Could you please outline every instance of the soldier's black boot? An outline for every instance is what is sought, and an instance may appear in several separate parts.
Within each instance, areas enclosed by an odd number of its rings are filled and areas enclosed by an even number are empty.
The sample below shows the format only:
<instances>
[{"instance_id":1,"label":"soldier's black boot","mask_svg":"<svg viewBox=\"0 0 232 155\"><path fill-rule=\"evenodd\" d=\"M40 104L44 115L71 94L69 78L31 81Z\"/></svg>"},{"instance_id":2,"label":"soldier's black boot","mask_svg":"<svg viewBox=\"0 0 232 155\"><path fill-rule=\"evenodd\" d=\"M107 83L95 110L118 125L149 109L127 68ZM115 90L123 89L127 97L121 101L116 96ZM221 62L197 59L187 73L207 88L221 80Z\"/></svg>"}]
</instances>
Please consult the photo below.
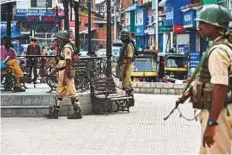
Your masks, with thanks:
<instances>
[{"instance_id":1,"label":"soldier's black boot","mask_svg":"<svg viewBox=\"0 0 232 155\"><path fill-rule=\"evenodd\" d=\"M45 115L44 116L49 119L58 119L59 115L59 110L60 106L58 106L54 105L54 107L50 109L50 110L49 114Z\"/></svg>"},{"instance_id":2,"label":"soldier's black boot","mask_svg":"<svg viewBox=\"0 0 232 155\"><path fill-rule=\"evenodd\" d=\"M133 88L129 88L131 89L127 89L125 90L127 95L132 97L134 98L130 99L129 100L130 104L129 102L130 106L134 106L134 101L135 103L134 97Z\"/></svg>"},{"instance_id":3,"label":"soldier's black boot","mask_svg":"<svg viewBox=\"0 0 232 155\"><path fill-rule=\"evenodd\" d=\"M82 119L82 115L80 107L76 108L78 109L74 109L74 113L68 116L67 118L70 119Z\"/></svg>"},{"instance_id":4,"label":"soldier's black boot","mask_svg":"<svg viewBox=\"0 0 232 155\"><path fill-rule=\"evenodd\" d=\"M81 119L82 117L81 108L79 106L78 98L77 97L75 98L71 98L72 106L73 104L74 113L68 116L67 118L70 119Z\"/></svg>"},{"instance_id":5,"label":"soldier's black boot","mask_svg":"<svg viewBox=\"0 0 232 155\"><path fill-rule=\"evenodd\" d=\"M59 115L60 106L59 105L61 104L62 100L62 98L60 98L56 97L55 99L55 103L56 102L54 106L50 109L49 114L45 115L44 116L49 119L58 119Z\"/></svg>"}]
</instances>

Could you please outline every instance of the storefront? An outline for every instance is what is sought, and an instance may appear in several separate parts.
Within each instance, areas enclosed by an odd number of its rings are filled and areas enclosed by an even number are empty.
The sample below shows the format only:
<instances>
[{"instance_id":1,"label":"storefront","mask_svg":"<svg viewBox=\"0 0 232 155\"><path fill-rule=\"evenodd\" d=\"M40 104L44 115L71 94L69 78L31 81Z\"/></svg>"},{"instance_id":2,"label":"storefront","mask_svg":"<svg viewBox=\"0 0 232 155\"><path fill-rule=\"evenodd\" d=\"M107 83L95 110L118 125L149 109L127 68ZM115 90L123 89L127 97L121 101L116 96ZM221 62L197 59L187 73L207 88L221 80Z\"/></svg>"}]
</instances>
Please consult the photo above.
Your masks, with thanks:
<instances>
[{"instance_id":1,"label":"storefront","mask_svg":"<svg viewBox=\"0 0 232 155\"><path fill-rule=\"evenodd\" d=\"M171 50L171 49L175 49L173 50L178 53L180 48L181 52L182 51L186 52L187 48L189 52L189 45L187 45L185 44L189 44L189 36L185 31L184 27L183 26L183 20L182 13L179 8L186 5L191 4L191 0L179 0L177 4L174 0L167 0L165 4L164 11L166 18L164 21L164 26L167 27L173 27L173 31L171 32L165 32L163 35L163 46L164 52L167 52Z\"/></svg>"},{"instance_id":2,"label":"storefront","mask_svg":"<svg viewBox=\"0 0 232 155\"><path fill-rule=\"evenodd\" d=\"M188 9L183 11L183 25L186 30L189 34L190 40L189 45L190 49L189 58L190 68L196 68L199 62L201 57L200 48L200 37L197 32L196 27L196 10L192 9Z\"/></svg>"},{"instance_id":3,"label":"storefront","mask_svg":"<svg viewBox=\"0 0 232 155\"><path fill-rule=\"evenodd\" d=\"M129 31L135 33L135 10L139 7L136 5L136 4L129 7L125 10L125 27L123 27L129 30Z\"/></svg>"},{"instance_id":4,"label":"storefront","mask_svg":"<svg viewBox=\"0 0 232 155\"><path fill-rule=\"evenodd\" d=\"M148 36L148 46L152 47L153 46L155 45L155 26L154 22L155 24L154 18L155 20L154 14L155 16L155 11L150 8L148 11L148 17L147 22L148 20L147 29L146 28L145 32Z\"/></svg>"},{"instance_id":5,"label":"storefront","mask_svg":"<svg viewBox=\"0 0 232 155\"><path fill-rule=\"evenodd\" d=\"M135 11L135 30L136 42L139 46L140 48L145 49L148 45L148 36L145 32L147 23L147 10L143 8L140 8Z\"/></svg>"},{"instance_id":6,"label":"storefront","mask_svg":"<svg viewBox=\"0 0 232 155\"><path fill-rule=\"evenodd\" d=\"M19 21L20 30L20 34L24 36L25 40L25 41L29 42L30 37L36 37L39 41L41 45L45 46L51 42L52 35L60 29L59 27L62 16L57 16L54 10L50 9L16 9L15 19Z\"/></svg>"},{"instance_id":7,"label":"storefront","mask_svg":"<svg viewBox=\"0 0 232 155\"><path fill-rule=\"evenodd\" d=\"M21 37L19 26L17 23L17 21L11 21L11 38L14 38L12 39L16 38ZM1 26L1 38L5 37L7 34L7 22L5 21L1 21L0 25L1 24L0 28Z\"/></svg>"}]
</instances>

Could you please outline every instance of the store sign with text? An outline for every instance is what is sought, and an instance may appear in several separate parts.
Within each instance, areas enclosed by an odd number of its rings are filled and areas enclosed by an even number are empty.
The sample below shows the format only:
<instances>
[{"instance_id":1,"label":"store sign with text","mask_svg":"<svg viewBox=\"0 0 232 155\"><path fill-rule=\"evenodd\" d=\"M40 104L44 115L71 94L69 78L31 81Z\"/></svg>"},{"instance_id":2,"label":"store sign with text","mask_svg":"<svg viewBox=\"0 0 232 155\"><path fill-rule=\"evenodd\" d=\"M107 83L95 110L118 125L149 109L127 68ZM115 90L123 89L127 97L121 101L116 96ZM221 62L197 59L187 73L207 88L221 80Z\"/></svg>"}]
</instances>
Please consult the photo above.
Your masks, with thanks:
<instances>
[{"instance_id":1,"label":"store sign with text","mask_svg":"<svg viewBox=\"0 0 232 155\"><path fill-rule=\"evenodd\" d=\"M55 16L55 14L54 10L50 9L16 9L16 16Z\"/></svg>"},{"instance_id":2,"label":"store sign with text","mask_svg":"<svg viewBox=\"0 0 232 155\"><path fill-rule=\"evenodd\" d=\"M164 25L167 26L173 25L174 12L173 9L174 11L173 7L168 6L170 7L165 7L165 12L166 18L164 22Z\"/></svg>"},{"instance_id":3,"label":"store sign with text","mask_svg":"<svg viewBox=\"0 0 232 155\"><path fill-rule=\"evenodd\" d=\"M185 12L183 12L183 24L184 28L189 28L196 27L196 19L195 21L196 17L196 11L194 10L189 10Z\"/></svg>"},{"instance_id":4,"label":"store sign with text","mask_svg":"<svg viewBox=\"0 0 232 155\"><path fill-rule=\"evenodd\" d=\"M182 26L184 25L173 25L173 32L176 33L184 33L185 31L184 27Z\"/></svg>"}]
</instances>

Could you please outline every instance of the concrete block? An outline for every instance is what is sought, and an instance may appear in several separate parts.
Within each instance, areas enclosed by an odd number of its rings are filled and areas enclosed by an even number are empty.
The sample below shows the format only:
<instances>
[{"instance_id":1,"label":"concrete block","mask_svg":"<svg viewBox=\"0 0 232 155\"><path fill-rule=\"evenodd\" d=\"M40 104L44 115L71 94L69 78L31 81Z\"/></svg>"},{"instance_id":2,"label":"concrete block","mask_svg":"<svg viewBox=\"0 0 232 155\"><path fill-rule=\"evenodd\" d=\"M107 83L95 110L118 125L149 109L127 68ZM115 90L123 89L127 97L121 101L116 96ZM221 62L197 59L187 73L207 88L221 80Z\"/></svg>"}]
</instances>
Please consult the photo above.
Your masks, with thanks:
<instances>
[{"instance_id":1,"label":"concrete block","mask_svg":"<svg viewBox=\"0 0 232 155\"><path fill-rule=\"evenodd\" d=\"M1 111L2 117L43 117L44 115L49 113L49 107L54 105L55 103L55 94L51 95L22 95L14 94L10 95L6 94L1 94L1 103L2 103L1 107ZM83 114L88 114L92 113L92 106L89 92L85 92L87 93L83 93L79 94L80 108L81 106ZM66 115L67 115L73 112L73 108L71 103L70 98L67 97L63 99L61 106L61 116Z\"/></svg>"},{"instance_id":2,"label":"concrete block","mask_svg":"<svg viewBox=\"0 0 232 155\"><path fill-rule=\"evenodd\" d=\"M177 89L184 89L185 87L185 85L183 84L174 84L174 88Z\"/></svg>"},{"instance_id":3,"label":"concrete block","mask_svg":"<svg viewBox=\"0 0 232 155\"><path fill-rule=\"evenodd\" d=\"M1 108L1 116L8 117L12 117L13 115L13 109L7 109Z\"/></svg>"},{"instance_id":4,"label":"concrete block","mask_svg":"<svg viewBox=\"0 0 232 155\"><path fill-rule=\"evenodd\" d=\"M171 83L165 83L164 85L164 89L165 88L169 89L174 87L172 86L175 84Z\"/></svg>"},{"instance_id":5,"label":"concrete block","mask_svg":"<svg viewBox=\"0 0 232 155\"><path fill-rule=\"evenodd\" d=\"M162 91L158 88L154 88L154 94L160 94L161 92Z\"/></svg>"},{"instance_id":6,"label":"concrete block","mask_svg":"<svg viewBox=\"0 0 232 155\"><path fill-rule=\"evenodd\" d=\"M138 82L133 82L132 86L133 88L137 88L138 86Z\"/></svg>"},{"instance_id":7,"label":"concrete block","mask_svg":"<svg viewBox=\"0 0 232 155\"><path fill-rule=\"evenodd\" d=\"M156 83L156 88L164 88L164 83Z\"/></svg>"},{"instance_id":8,"label":"concrete block","mask_svg":"<svg viewBox=\"0 0 232 155\"><path fill-rule=\"evenodd\" d=\"M138 87L143 88L150 88L150 83L148 82L140 82L136 85L138 85Z\"/></svg>"},{"instance_id":9,"label":"concrete block","mask_svg":"<svg viewBox=\"0 0 232 155\"><path fill-rule=\"evenodd\" d=\"M183 93L183 89L175 89L175 94L178 95L182 95Z\"/></svg>"},{"instance_id":10,"label":"concrete block","mask_svg":"<svg viewBox=\"0 0 232 155\"><path fill-rule=\"evenodd\" d=\"M14 115L12 116L17 117L36 117L36 109L28 108L14 108L13 111L14 111Z\"/></svg>"},{"instance_id":11,"label":"concrete block","mask_svg":"<svg viewBox=\"0 0 232 155\"><path fill-rule=\"evenodd\" d=\"M152 88L156 88L156 84L157 83L153 82L151 83L150 84L151 89Z\"/></svg>"},{"instance_id":12,"label":"concrete block","mask_svg":"<svg viewBox=\"0 0 232 155\"><path fill-rule=\"evenodd\" d=\"M175 89L168 89L168 94L171 95L175 95Z\"/></svg>"},{"instance_id":13,"label":"concrete block","mask_svg":"<svg viewBox=\"0 0 232 155\"><path fill-rule=\"evenodd\" d=\"M168 94L168 89L162 88L161 90L161 94Z\"/></svg>"},{"instance_id":14,"label":"concrete block","mask_svg":"<svg viewBox=\"0 0 232 155\"><path fill-rule=\"evenodd\" d=\"M154 88L141 88L141 92L140 90L141 93L149 94L153 94L154 92Z\"/></svg>"},{"instance_id":15,"label":"concrete block","mask_svg":"<svg viewBox=\"0 0 232 155\"><path fill-rule=\"evenodd\" d=\"M2 106L15 105L19 105L17 106L22 105L22 103L20 99L20 96L16 96L12 95L11 96L3 94L1 96L1 104Z\"/></svg>"},{"instance_id":16,"label":"concrete block","mask_svg":"<svg viewBox=\"0 0 232 155\"><path fill-rule=\"evenodd\" d=\"M141 93L141 92L140 88L134 88L134 93Z\"/></svg>"}]
</instances>

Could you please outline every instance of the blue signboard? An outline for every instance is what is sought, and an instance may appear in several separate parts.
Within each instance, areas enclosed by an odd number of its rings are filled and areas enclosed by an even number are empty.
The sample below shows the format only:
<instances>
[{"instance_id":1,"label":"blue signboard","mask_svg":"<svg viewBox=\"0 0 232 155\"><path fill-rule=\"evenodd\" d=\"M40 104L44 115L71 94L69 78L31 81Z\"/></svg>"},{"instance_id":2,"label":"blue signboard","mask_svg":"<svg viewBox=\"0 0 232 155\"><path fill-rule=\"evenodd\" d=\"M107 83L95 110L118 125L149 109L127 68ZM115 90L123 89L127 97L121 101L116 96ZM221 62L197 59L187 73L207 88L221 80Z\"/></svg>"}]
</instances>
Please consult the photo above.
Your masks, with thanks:
<instances>
[{"instance_id":1,"label":"blue signboard","mask_svg":"<svg viewBox=\"0 0 232 155\"><path fill-rule=\"evenodd\" d=\"M178 0L178 2L175 1L177 0L167 0L165 4L165 6L164 11L166 16L166 20L164 22L164 26L181 25L183 24L182 11L181 13L180 8L183 6L187 6L185 5L191 4L191 0Z\"/></svg>"},{"instance_id":2,"label":"blue signboard","mask_svg":"<svg viewBox=\"0 0 232 155\"><path fill-rule=\"evenodd\" d=\"M191 52L190 55L190 68L196 68L199 63L201 58L200 53L201 52Z\"/></svg>"},{"instance_id":3,"label":"blue signboard","mask_svg":"<svg viewBox=\"0 0 232 155\"><path fill-rule=\"evenodd\" d=\"M180 44L182 45L178 45L178 51L176 52L181 53L187 55L189 54L189 48L188 44Z\"/></svg>"},{"instance_id":4,"label":"blue signboard","mask_svg":"<svg viewBox=\"0 0 232 155\"><path fill-rule=\"evenodd\" d=\"M51 9L16 9L16 16L55 16L55 12Z\"/></svg>"},{"instance_id":5,"label":"blue signboard","mask_svg":"<svg viewBox=\"0 0 232 155\"><path fill-rule=\"evenodd\" d=\"M137 9L135 12L135 35L140 36L145 34L144 31L146 29L147 21L147 10L143 9Z\"/></svg>"},{"instance_id":6,"label":"blue signboard","mask_svg":"<svg viewBox=\"0 0 232 155\"><path fill-rule=\"evenodd\" d=\"M183 24L184 28L189 28L196 27L196 19L195 21L196 15L196 11L194 10L189 10L185 12L183 12Z\"/></svg>"},{"instance_id":7,"label":"blue signboard","mask_svg":"<svg viewBox=\"0 0 232 155\"><path fill-rule=\"evenodd\" d=\"M137 36L140 35L144 35L144 30L145 30L143 25L141 26L136 26L135 28L135 32Z\"/></svg>"},{"instance_id":8,"label":"blue signboard","mask_svg":"<svg viewBox=\"0 0 232 155\"><path fill-rule=\"evenodd\" d=\"M164 22L164 25L167 26L172 26L173 25L174 11L173 7L169 6L165 7L165 12L166 18Z\"/></svg>"},{"instance_id":9,"label":"blue signboard","mask_svg":"<svg viewBox=\"0 0 232 155\"><path fill-rule=\"evenodd\" d=\"M15 38L21 36L20 31L18 26L17 28L17 24L16 21L12 21L11 24L11 38ZM1 21L1 38L5 37L7 34L7 22L5 21Z\"/></svg>"}]
</instances>

